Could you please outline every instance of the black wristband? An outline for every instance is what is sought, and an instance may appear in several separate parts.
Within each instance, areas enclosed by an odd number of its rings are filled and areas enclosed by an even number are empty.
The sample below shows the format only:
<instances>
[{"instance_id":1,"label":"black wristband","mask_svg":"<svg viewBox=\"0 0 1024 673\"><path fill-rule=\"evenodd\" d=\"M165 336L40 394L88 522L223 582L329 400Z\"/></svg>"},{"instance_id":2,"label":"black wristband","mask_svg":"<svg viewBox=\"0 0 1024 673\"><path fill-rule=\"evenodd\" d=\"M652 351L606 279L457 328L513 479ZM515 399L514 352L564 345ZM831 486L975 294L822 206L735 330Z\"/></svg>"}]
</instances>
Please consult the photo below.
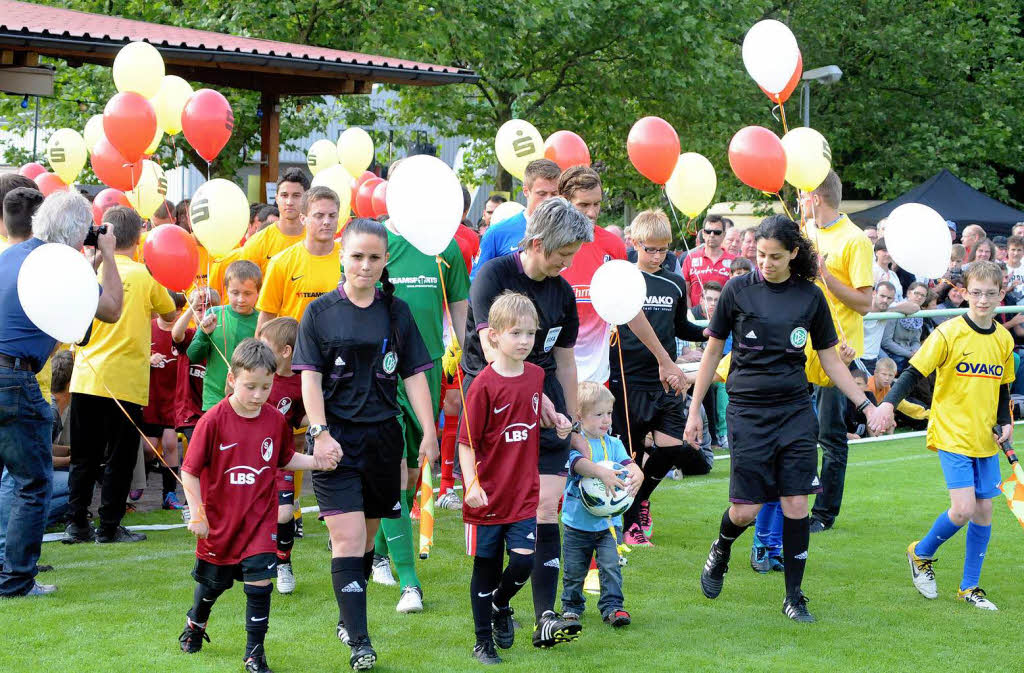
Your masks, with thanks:
<instances>
[{"instance_id":1,"label":"black wristband","mask_svg":"<svg viewBox=\"0 0 1024 673\"><path fill-rule=\"evenodd\" d=\"M869 399L865 398L865 400L856 407L857 412L861 412L868 407L871 403Z\"/></svg>"}]
</instances>

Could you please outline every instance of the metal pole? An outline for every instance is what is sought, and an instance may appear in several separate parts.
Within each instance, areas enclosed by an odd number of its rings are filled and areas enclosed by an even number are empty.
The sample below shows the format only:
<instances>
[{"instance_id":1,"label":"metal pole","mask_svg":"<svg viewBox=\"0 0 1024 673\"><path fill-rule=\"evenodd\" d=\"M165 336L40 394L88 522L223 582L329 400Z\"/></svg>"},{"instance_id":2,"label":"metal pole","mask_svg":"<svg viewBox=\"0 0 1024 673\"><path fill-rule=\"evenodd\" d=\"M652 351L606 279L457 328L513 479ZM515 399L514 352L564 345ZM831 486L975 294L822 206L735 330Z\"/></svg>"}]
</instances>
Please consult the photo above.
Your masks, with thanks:
<instances>
[{"instance_id":1,"label":"metal pole","mask_svg":"<svg viewBox=\"0 0 1024 673\"><path fill-rule=\"evenodd\" d=\"M32 160L35 162L37 158L37 143L39 120L39 97L35 96L34 117L33 146Z\"/></svg>"},{"instance_id":2,"label":"metal pole","mask_svg":"<svg viewBox=\"0 0 1024 673\"><path fill-rule=\"evenodd\" d=\"M957 308L955 309L935 309L919 311L908 316L898 312L887 312L869 313L864 316L864 320L892 320L901 319L907 317L919 317L923 318L936 317L953 317L966 314L969 309L963 308ZM1014 306L1003 306L997 307L993 312L997 314L1014 313L1024 313L1024 305L1018 305ZM698 326L707 326L709 321L705 320L696 320L692 323Z\"/></svg>"},{"instance_id":3,"label":"metal pole","mask_svg":"<svg viewBox=\"0 0 1024 673\"><path fill-rule=\"evenodd\" d=\"M802 108L803 123L804 127L809 127L810 107L809 103L810 93L810 89L809 82L804 82L803 85Z\"/></svg>"}]
</instances>

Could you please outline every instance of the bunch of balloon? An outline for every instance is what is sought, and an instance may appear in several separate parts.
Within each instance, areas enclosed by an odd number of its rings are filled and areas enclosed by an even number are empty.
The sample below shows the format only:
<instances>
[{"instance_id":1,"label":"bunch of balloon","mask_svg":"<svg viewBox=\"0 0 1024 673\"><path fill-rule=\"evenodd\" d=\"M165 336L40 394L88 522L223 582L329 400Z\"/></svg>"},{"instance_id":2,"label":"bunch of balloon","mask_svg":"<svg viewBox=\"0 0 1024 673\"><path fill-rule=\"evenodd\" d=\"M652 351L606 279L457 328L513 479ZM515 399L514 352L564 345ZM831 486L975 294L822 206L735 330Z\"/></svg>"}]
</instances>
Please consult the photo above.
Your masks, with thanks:
<instances>
[{"instance_id":1,"label":"bunch of balloon","mask_svg":"<svg viewBox=\"0 0 1024 673\"><path fill-rule=\"evenodd\" d=\"M383 179L377 177L373 177L362 182L357 189L355 199L353 202L353 211L357 217L366 218L371 218L375 217L373 202L373 195L377 186L384 183Z\"/></svg>"},{"instance_id":2,"label":"bunch of balloon","mask_svg":"<svg viewBox=\"0 0 1024 673\"><path fill-rule=\"evenodd\" d=\"M350 175L355 176L367 170L374 160L374 143L368 132L359 127L351 127L344 130L339 136L337 143L337 161Z\"/></svg>"},{"instance_id":3,"label":"bunch of balloon","mask_svg":"<svg viewBox=\"0 0 1024 673\"><path fill-rule=\"evenodd\" d=\"M504 123L499 129L495 137L495 150L498 161L502 168L517 179L522 180L524 175L526 166L533 160L544 158L545 154L544 142L538 130L530 123L521 119L513 119Z\"/></svg>"},{"instance_id":4,"label":"bunch of balloon","mask_svg":"<svg viewBox=\"0 0 1024 673\"><path fill-rule=\"evenodd\" d=\"M544 144L544 157L554 161L563 172L574 165L591 166L591 157L589 149L583 139L573 131L559 130L548 137Z\"/></svg>"}]
</instances>

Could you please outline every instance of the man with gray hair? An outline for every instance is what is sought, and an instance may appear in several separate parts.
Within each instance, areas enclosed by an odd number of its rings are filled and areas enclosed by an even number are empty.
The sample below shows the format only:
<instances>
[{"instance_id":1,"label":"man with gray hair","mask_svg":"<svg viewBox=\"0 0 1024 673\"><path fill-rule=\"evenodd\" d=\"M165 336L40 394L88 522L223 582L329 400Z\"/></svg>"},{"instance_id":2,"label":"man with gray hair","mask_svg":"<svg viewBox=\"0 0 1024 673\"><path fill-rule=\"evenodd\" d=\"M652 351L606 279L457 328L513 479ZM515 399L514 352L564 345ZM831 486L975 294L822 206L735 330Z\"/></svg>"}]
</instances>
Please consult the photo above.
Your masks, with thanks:
<instances>
[{"instance_id":1,"label":"man with gray hair","mask_svg":"<svg viewBox=\"0 0 1024 673\"><path fill-rule=\"evenodd\" d=\"M16 488L10 514L3 566L0 570L0 597L50 594L57 589L54 585L40 585L35 579L45 524L44 520L52 475L52 417L50 407L42 396L35 377L57 346L57 341L34 325L24 312L18 293L18 275L25 260L32 251L47 243L57 243L81 250L92 221L91 205L76 192L61 191L52 195L40 206L33 219L33 238L10 247L0 254L0 469L6 468L15 480ZM122 305L121 281L115 264L103 264L102 286L109 289L101 293L95 316L101 322L116 322L120 317ZM114 238L112 232L98 235L97 246L100 260L113 260Z\"/></svg>"},{"instance_id":2,"label":"man with gray hair","mask_svg":"<svg viewBox=\"0 0 1024 673\"><path fill-rule=\"evenodd\" d=\"M965 227L961 234L961 241L966 249L968 259L972 251L979 243L987 238L987 234L981 226L976 224L972 224Z\"/></svg>"}]
</instances>

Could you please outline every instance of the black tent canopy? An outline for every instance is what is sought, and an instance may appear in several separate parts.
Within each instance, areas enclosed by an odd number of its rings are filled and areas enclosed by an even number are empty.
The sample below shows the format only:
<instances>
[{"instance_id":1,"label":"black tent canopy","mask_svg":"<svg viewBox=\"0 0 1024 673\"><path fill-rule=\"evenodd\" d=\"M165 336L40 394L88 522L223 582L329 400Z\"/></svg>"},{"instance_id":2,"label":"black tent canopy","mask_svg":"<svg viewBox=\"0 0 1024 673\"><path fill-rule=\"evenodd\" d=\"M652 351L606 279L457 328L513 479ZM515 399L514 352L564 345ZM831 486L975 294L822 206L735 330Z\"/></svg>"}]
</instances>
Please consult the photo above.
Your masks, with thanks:
<instances>
[{"instance_id":1,"label":"black tent canopy","mask_svg":"<svg viewBox=\"0 0 1024 673\"><path fill-rule=\"evenodd\" d=\"M1006 205L980 192L961 180L949 171L944 169L926 181L894 199L866 210L850 214L850 218L861 227L873 226L886 217L897 207L906 203L921 203L934 209L945 219L955 221L960 232L969 224L982 225L989 237L997 235L1009 236L1013 225L1018 222L1024 222L1024 212Z\"/></svg>"}]
</instances>

